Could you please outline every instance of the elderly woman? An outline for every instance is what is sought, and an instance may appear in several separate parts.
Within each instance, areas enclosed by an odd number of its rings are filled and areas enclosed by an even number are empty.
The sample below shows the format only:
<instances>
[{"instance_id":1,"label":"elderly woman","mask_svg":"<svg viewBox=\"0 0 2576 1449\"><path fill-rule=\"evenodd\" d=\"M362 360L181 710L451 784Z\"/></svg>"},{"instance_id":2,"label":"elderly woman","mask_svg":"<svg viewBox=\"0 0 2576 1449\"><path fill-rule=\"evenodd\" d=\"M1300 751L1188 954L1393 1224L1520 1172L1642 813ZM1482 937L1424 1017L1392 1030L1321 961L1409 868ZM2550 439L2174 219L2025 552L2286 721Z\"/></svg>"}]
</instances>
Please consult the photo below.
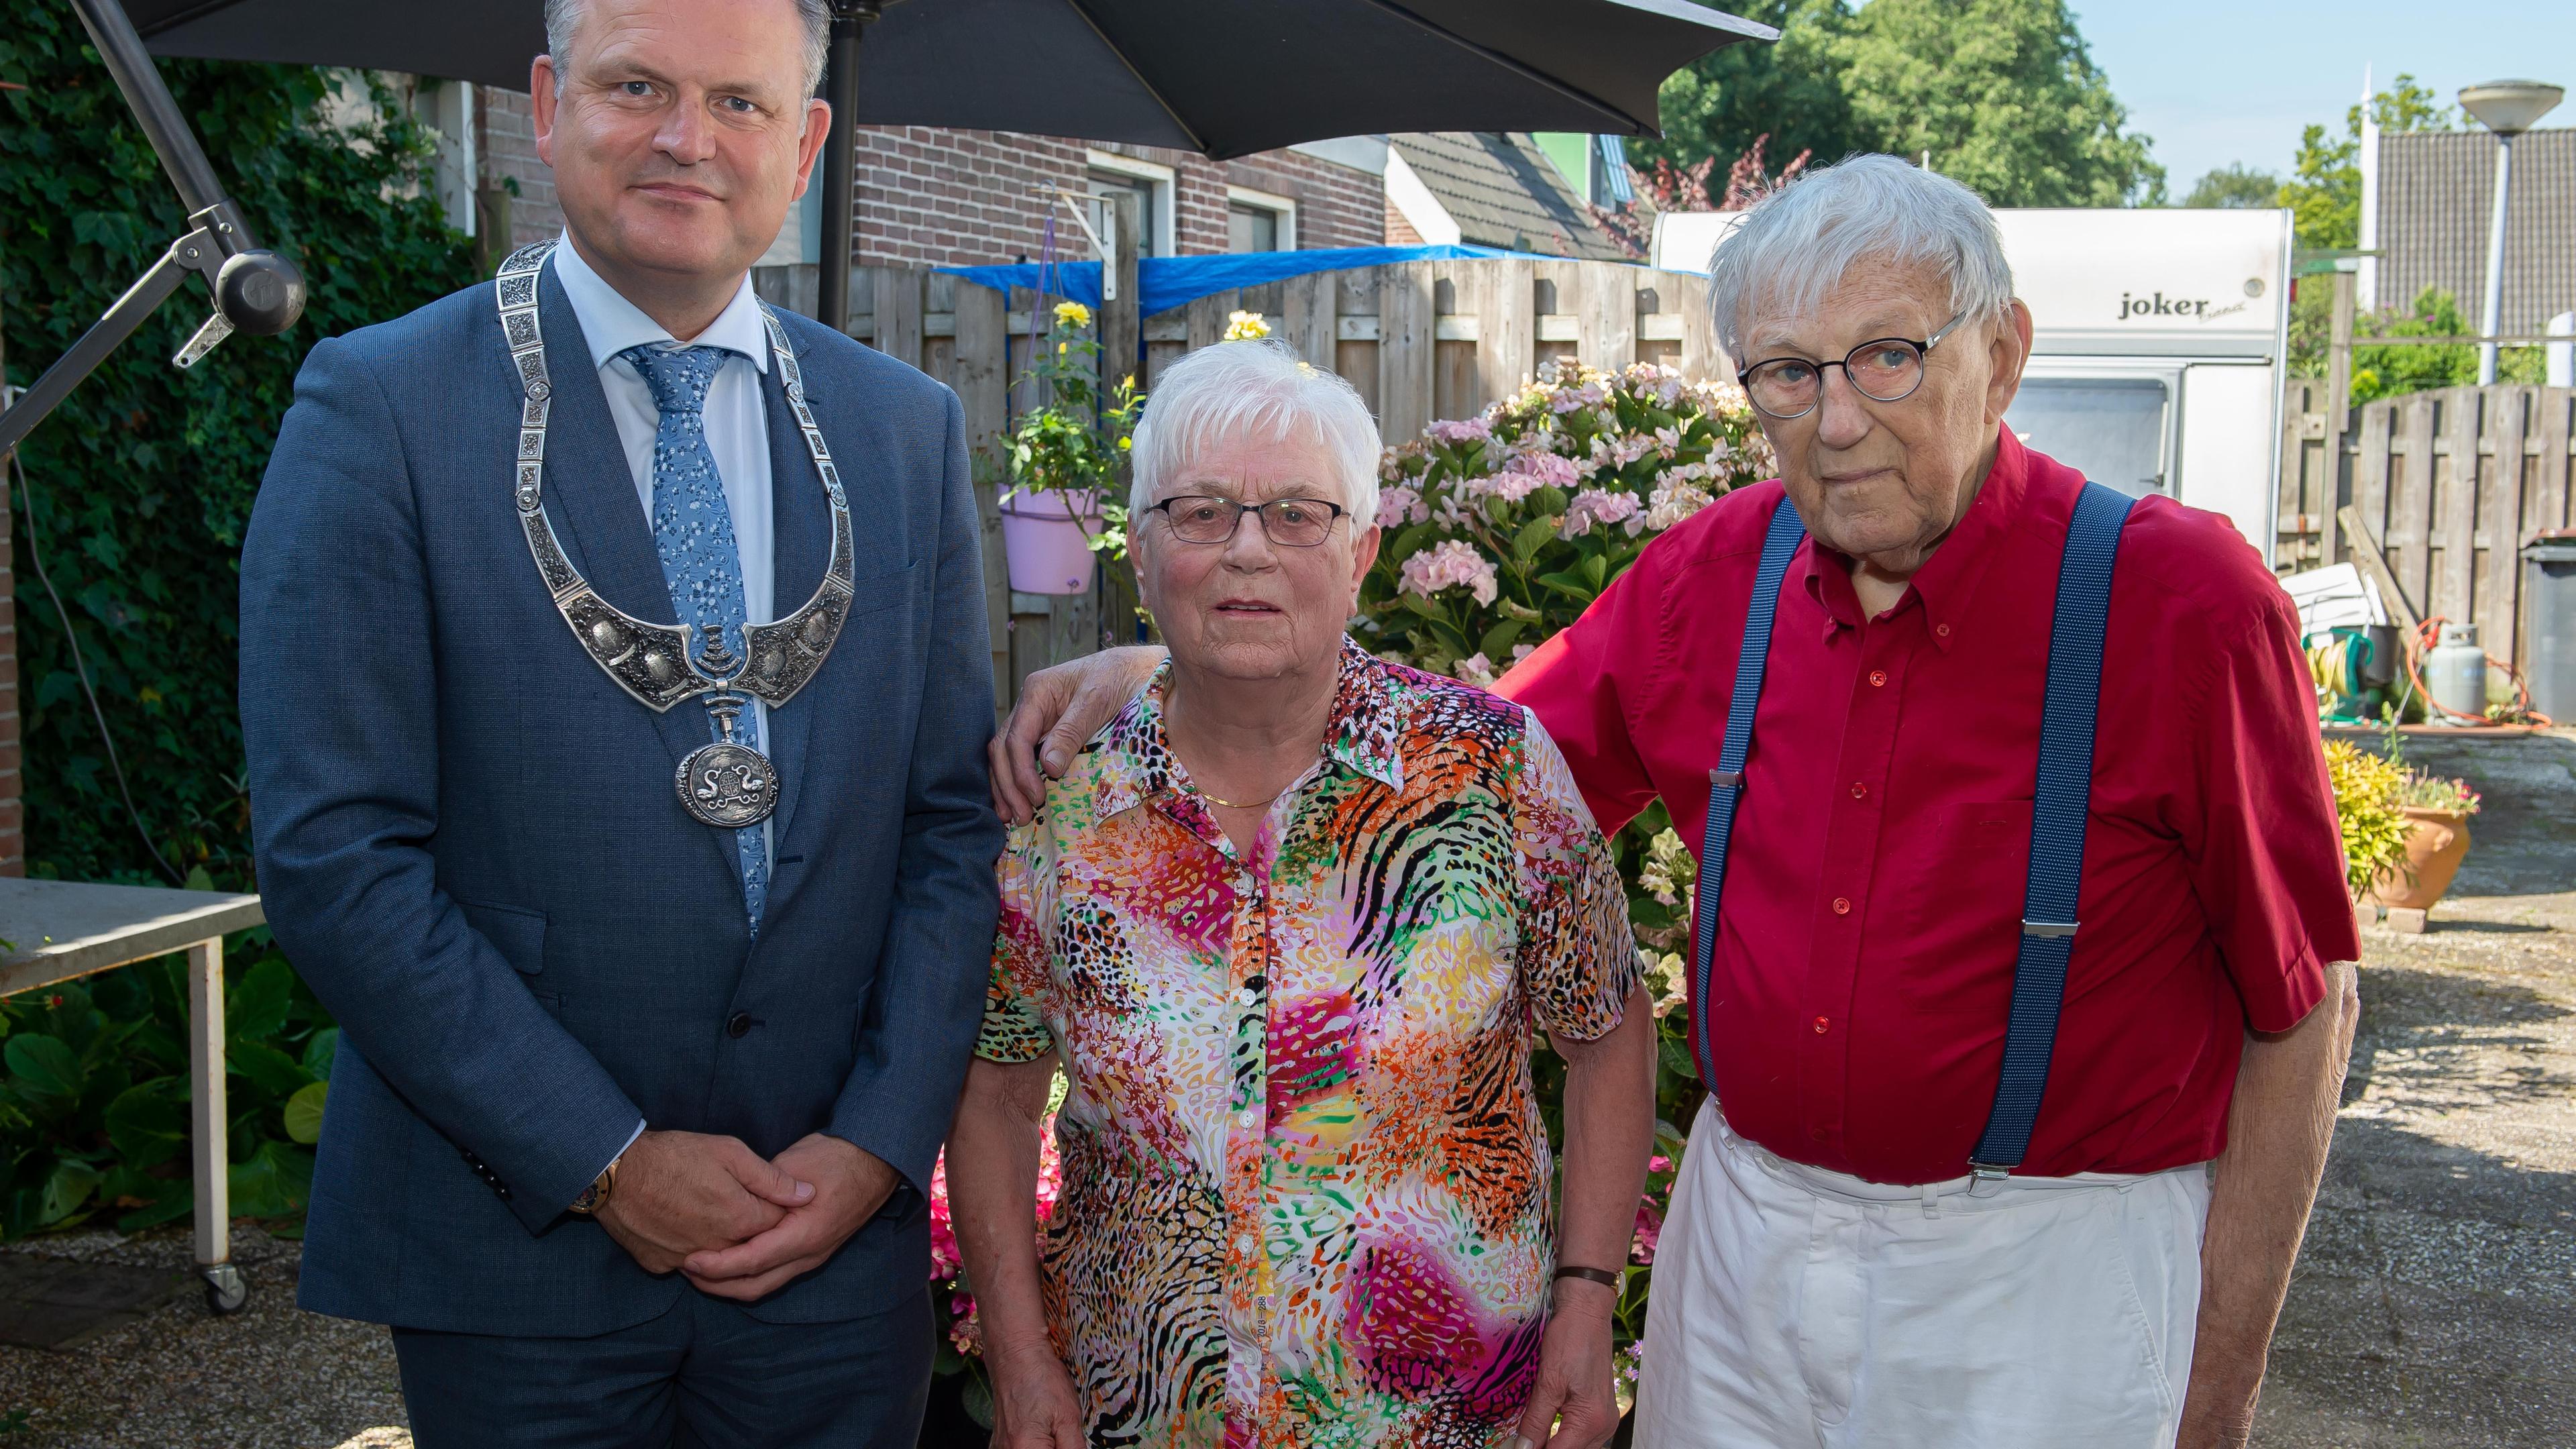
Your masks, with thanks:
<instances>
[{"instance_id":1,"label":"elderly woman","mask_svg":"<svg viewBox=\"0 0 2576 1449\"><path fill-rule=\"evenodd\" d=\"M1609 1325L1651 1141L1651 1019L1642 1005L1620 881L1557 751L1527 711L1468 686L1376 660L1343 633L1374 552L1379 436L1359 396L1274 342L1206 348L1173 365L1156 388L1136 434L1131 536L1143 596L1170 647L1169 661L1079 757L1001 862L1003 908L987 1017L948 1149L951 1200L993 1375L1000 1449L1073 1449L1087 1443L1194 1446L1600 1444L1615 1426ZM1551 1153L1528 1062L1534 1023L1568 1062L1562 1228L1550 1224ZM1032 1210L1042 1120L1059 1063L1068 1079L1057 1127L1065 1184L1041 1246Z\"/></svg>"}]
</instances>

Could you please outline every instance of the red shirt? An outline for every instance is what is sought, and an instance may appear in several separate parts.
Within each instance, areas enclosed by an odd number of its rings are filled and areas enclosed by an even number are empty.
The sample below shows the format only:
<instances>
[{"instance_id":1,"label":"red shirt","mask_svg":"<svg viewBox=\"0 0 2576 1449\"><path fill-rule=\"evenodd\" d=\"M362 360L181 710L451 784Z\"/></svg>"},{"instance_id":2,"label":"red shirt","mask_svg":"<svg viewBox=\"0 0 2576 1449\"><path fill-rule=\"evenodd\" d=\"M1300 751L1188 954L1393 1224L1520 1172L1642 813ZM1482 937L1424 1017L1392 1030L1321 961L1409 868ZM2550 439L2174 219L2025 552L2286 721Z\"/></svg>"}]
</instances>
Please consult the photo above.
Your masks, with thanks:
<instances>
[{"instance_id":1,"label":"red shirt","mask_svg":"<svg viewBox=\"0 0 2576 1449\"><path fill-rule=\"evenodd\" d=\"M1882 1182L1919 1183L1962 1175L1996 1090L2025 887L2046 656L2058 568L2081 478L2005 433L1983 491L1892 610L1864 620L1842 556L1803 542L1786 575L1724 886L1710 992L1714 1087L1734 1130L1788 1158ZM2359 956L2311 687L2290 602L2259 558L2220 516L2148 497L2130 515L2115 566L2076 937L2050 1076L2024 1172L2148 1172L2209 1159L2220 1151L2245 1030L2287 1030L2323 997L2323 962ZM1696 853L1763 533L1784 490L1774 481L1729 495L1654 542L1576 624L1542 645L1500 684L1555 736L1602 828L1613 831L1658 795Z\"/></svg>"}]
</instances>

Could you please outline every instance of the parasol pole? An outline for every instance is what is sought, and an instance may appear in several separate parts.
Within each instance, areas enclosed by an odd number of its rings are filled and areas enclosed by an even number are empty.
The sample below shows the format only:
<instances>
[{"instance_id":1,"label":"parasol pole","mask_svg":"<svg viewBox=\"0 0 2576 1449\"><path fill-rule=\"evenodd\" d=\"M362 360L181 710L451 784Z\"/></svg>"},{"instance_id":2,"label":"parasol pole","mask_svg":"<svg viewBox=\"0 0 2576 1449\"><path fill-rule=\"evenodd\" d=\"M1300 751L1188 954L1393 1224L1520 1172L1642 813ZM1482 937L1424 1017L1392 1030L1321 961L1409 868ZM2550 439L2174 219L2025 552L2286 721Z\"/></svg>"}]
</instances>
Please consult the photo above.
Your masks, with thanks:
<instances>
[{"instance_id":1,"label":"parasol pole","mask_svg":"<svg viewBox=\"0 0 2576 1449\"><path fill-rule=\"evenodd\" d=\"M848 332L850 277L854 224L855 117L858 95L858 60L865 27L879 19L886 5L900 0L829 0L832 13L829 54L823 89L830 111L830 129L825 150L822 201L823 222L819 256L818 319L837 330Z\"/></svg>"}]
</instances>

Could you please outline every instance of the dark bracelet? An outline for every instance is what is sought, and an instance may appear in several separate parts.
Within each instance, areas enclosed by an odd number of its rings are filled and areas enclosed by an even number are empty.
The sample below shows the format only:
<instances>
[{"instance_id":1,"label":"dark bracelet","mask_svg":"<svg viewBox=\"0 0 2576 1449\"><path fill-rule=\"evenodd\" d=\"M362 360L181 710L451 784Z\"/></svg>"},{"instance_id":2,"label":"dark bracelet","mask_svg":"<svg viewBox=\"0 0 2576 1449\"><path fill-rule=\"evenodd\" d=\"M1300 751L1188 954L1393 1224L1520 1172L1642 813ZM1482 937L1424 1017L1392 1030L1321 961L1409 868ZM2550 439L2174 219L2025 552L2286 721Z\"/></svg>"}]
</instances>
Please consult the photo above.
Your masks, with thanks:
<instances>
[{"instance_id":1,"label":"dark bracelet","mask_svg":"<svg viewBox=\"0 0 2576 1449\"><path fill-rule=\"evenodd\" d=\"M1596 1283L1617 1290L1622 1286L1622 1276L1616 1272L1594 1268L1568 1265L1558 1267L1552 1276L1557 1280L1575 1278Z\"/></svg>"}]
</instances>

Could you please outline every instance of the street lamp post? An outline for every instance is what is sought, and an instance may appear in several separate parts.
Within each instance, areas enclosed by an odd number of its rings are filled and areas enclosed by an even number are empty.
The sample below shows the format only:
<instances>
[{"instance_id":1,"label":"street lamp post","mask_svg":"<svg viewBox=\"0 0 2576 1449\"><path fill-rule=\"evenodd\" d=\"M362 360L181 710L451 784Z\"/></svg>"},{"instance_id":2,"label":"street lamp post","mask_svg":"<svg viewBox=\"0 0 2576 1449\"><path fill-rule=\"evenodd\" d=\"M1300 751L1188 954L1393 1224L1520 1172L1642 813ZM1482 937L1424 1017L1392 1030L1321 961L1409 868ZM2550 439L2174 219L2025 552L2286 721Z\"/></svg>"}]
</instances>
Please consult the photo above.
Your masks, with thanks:
<instances>
[{"instance_id":1,"label":"street lamp post","mask_svg":"<svg viewBox=\"0 0 2576 1449\"><path fill-rule=\"evenodd\" d=\"M2485 269L2480 335L2487 340L2480 347L2479 385L2495 383L2498 366L2498 345L2493 339L2500 335L2505 236L2513 140L2563 100L2564 90L2558 86L2530 80L2500 80L2465 87L2457 94L2461 107L2498 137L2493 205Z\"/></svg>"}]
</instances>

